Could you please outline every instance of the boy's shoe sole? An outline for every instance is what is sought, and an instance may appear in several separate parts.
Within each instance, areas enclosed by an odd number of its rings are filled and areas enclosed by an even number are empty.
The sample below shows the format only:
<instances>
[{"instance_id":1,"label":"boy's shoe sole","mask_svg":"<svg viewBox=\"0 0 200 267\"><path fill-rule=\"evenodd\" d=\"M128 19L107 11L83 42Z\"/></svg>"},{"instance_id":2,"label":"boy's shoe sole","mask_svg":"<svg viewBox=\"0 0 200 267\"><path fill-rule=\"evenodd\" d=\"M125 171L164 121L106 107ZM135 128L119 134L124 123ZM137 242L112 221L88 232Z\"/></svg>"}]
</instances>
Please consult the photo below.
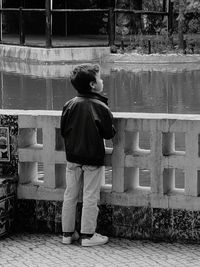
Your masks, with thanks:
<instances>
[{"instance_id":1,"label":"boy's shoe sole","mask_svg":"<svg viewBox=\"0 0 200 267\"><path fill-rule=\"evenodd\" d=\"M95 233L91 238L85 238L81 240L81 245L84 247L95 246L99 245L103 245L107 243L108 241L109 240L107 236L103 236L99 234Z\"/></svg>"},{"instance_id":2,"label":"boy's shoe sole","mask_svg":"<svg viewBox=\"0 0 200 267\"><path fill-rule=\"evenodd\" d=\"M72 235L72 236L65 237L64 235L62 238L62 243L66 245L69 245L73 243L73 242L78 240L79 239L79 235L77 231L75 231Z\"/></svg>"}]
</instances>

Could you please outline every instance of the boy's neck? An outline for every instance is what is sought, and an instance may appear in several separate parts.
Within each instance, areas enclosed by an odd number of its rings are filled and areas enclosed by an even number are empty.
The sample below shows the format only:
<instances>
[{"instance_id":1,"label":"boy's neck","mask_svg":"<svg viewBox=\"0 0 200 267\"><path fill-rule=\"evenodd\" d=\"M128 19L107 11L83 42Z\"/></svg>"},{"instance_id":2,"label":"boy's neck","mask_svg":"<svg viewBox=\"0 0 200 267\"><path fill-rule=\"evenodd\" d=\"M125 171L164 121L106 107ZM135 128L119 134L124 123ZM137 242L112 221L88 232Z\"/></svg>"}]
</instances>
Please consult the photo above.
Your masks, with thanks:
<instances>
[{"instance_id":1,"label":"boy's neck","mask_svg":"<svg viewBox=\"0 0 200 267\"><path fill-rule=\"evenodd\" d=\"M102 92L103 94L103 90L101 91L100 92L95 90L96 89L91 89L90 93L91 91L91 93L100 94L100 96Z\"/></svg>"},{"instance_id":2,"label":"boy's neck","mask_svg":"<svg viewBox=\"0 0 200 267\"><path fill-rule=\"evenodd\" d=\"M82 96L87 95L85 96L89 95L98 95L103 96L102 93L103 92L90 91L86 93L79 93L77 94Z\"/></svg>"}]
</instances>

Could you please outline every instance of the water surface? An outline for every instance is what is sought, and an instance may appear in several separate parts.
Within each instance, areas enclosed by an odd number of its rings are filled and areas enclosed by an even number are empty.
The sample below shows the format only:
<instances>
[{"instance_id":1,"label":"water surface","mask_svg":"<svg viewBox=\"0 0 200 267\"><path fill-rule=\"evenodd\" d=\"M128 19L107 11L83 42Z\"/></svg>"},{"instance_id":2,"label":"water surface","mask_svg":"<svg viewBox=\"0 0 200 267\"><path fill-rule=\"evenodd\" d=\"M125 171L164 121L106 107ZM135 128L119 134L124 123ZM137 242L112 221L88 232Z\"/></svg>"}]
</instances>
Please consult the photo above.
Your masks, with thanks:
<instances>
[{"instance_id":1,"label":"water surface","mask_svg":"<svg viewBox=\"0 0 200 267\"><path fill-rule=\"evenodd\" d=\"M191 66L183 68L179 65L172 64L168 66L157 65L157 66L128 65L123 67L120 65L111 64L107 67L104 63L102 67L102 75L104 82L104 93L109 99L109 106L113 112L138 112L161 113L171 113L200 114L200 70L194 63L194 70ZM59 72L59 68L50 75L50 66L43 66L44 73L36 72L37 75L31 72L31 65L30 67L30 76L28 70L24 71L16 68L17 71L9 71L1 68L0 75L0 108L3 109L61 110L65 102L74 97L76 93L69 80L69 71L61 75L55 75ZM140 170L140 186L149 186L150 182L150 178L148 170ZM184 188L184 176L177 174L176 187ZM107 169L107 182L110 183L111 175L110 169ZM40 165L40 172L42 172L42 165ZM180 139L180 147L183 140ZM69 70L73 68L69 67Z\"/></svg>"},{"instance_id":2,"label":"water surface","mask_svg":"<svg viewBox=\"0 0 200 267\"><path fill-rule=\"evenodd\" d=\"M102 71L102 75L104 82L104 93L109 99L109 106L113 112L137 112L170 113L191 113L200 114L200 70L190 70L184 69L180 70L177 66L177 71L173 63L173 72L169 68L166 70L159 70L159 65L156 69L143 70L143 69L134 71L135 65L131 71L129 66L129 70L116 69L114 65L106 72ZM0 96L0 108L5 109L34 109L57 110L61 110L64 103L68 100L76 95L75 91L72 87L68 77L70 73L66 73L66 77L38 77L31 75L24 75L19 73L0 71L0 83L1 87Z\"/></svg>"}]
</instances>

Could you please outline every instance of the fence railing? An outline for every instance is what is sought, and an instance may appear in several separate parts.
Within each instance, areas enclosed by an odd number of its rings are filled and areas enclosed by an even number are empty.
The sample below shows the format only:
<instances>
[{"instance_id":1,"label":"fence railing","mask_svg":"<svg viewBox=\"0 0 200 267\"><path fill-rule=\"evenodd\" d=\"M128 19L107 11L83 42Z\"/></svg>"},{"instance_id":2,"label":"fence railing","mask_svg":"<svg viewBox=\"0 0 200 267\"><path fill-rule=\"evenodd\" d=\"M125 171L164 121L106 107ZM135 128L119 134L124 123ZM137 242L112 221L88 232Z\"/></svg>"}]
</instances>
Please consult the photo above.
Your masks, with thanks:
<instances>
[{"instance_id":1,"label":"fence railing","mask_svg":"<svg viewBox=\"0 0 200 267\"><path fill-rule=\"evenodd\" d=\"M117 131L117 133L113 140L113 148L107 148L105 160L106 166L112 168L112 177L109 184L103 182L102 187L102 201L112 204L132 206L140 206L149 205L153 207L170 208L199 209L200 203L200 147L199 143L200 137L200 115L168 114L114 113L114 121ZM62 200L65 186L66 162L64 148L59 128L60 120L60 112L56 111L29 111L18 116L19 130L19 147L18 151L19 157L19 173L18 198L38 199ZM38 163L43 165L44 178L41 181L38 174ZM144 172L147 176L148 183L142 183ZM42 132L42 137L39 143L37 135L39 131ZM182 185L177 187L177 180L182 180ZM181 141L181 150L176 144ZM141 138L145 132L146 138Z\"/></svg>"},{"instance_id":2,"label":"fence railing","mask_svg":"<svg viewBox=\"0 0 200 267\"><path fill-rule=\"evenodd\" d=\"M173 13L173 2L170 0L168 0L168 6L167 11L163 10L162 12L155 11L133 10L122 9L111 7L104 9L52 9L51 4L51 0L45 0L45 8L41 9L37 8L26 8L22 7L16 8L2 8L0 5L0 23L2 23L2 14L9 13L17 12L19 15L19 45L27 45L26 42L25 24L24 19L25 14L29 12L36 13L34 12L45 14L45 31L46 35L45 40L45 47L48 48L52 47L52 15L56 13L108 13L108 22L107 26L108 36L108 42L106 45L112 46L111 45L115 44L115 15L119 13L126 13L134 15L145 15L162 16L167 16L168 20L168 31L171 32L173 27L172 23ZM0 27L0 43L5 43L2 38L2 27ZM163 8L166 9L166 0L163 0Z\"/></svg>"}]
</instances>

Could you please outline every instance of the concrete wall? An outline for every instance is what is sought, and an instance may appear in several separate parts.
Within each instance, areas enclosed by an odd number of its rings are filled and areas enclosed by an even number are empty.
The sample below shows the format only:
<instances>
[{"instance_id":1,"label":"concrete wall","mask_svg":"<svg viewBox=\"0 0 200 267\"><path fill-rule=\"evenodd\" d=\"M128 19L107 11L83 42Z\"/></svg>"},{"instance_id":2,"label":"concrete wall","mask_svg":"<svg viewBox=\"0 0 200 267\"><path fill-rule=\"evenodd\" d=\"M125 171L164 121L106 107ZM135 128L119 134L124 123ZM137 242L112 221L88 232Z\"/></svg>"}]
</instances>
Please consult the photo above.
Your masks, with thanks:
<instances>
[{"instance_id":1,"label":"concrete wall","mask_svg":"<svg viewBox=\"0 0 200 267\"><path fill-rule=\"evenodd\" d=\"M32 62L41 62L45 63L60 62L60 63L65 62L77 62L75 61L82 62L80 61L86 62L91 61L100 60L111 52L109 47L88 47L80 48L82 47L76 48L49 48L51 49L36 47L31 47L12 45L6 45L0 44L0 58L9 59L14 59L19 61Z\"/></svg>"},{"instance_id":2,"label":"concrete wall","mask_svg":"<svg viewBox=\"0 0 200 267\"><path fill-rule=\"evenodd\" d=\"M169 240L183 240L199 242L200 198L199 173L200 167L199 154L200 115L168 114L114 113L114 120L117 130L117 134L113 140L113 148L107 149L106 162L106 167L112 168L112 177L109 183L102 183L100 206L100 213L98 227L100 231L113 236L121 236L131 238L145 238ZM61 211L65 182L65 157L64 148L59 133L60 111L14 111L17 114L19 131L18 142L19 170L19 182L17 190L18 202L18 211L17 222L18 230L61 232ZM141 184L142 176L145 172L149 177L149 186ZM176 176L181 173L183 182L181 187L177 186ZM80 227L81 204L79 204L77 216L77 227ZM44 169L44 177L38 170L38 163L43 163ZM144 132L147 136L148 146L141 138ZM42 138L39 144L37 134L42 131ZM181 150L176 147L180 138L182 143ZM4 111L8 117L13 111Z\"/></svg>"}]
</instances>

